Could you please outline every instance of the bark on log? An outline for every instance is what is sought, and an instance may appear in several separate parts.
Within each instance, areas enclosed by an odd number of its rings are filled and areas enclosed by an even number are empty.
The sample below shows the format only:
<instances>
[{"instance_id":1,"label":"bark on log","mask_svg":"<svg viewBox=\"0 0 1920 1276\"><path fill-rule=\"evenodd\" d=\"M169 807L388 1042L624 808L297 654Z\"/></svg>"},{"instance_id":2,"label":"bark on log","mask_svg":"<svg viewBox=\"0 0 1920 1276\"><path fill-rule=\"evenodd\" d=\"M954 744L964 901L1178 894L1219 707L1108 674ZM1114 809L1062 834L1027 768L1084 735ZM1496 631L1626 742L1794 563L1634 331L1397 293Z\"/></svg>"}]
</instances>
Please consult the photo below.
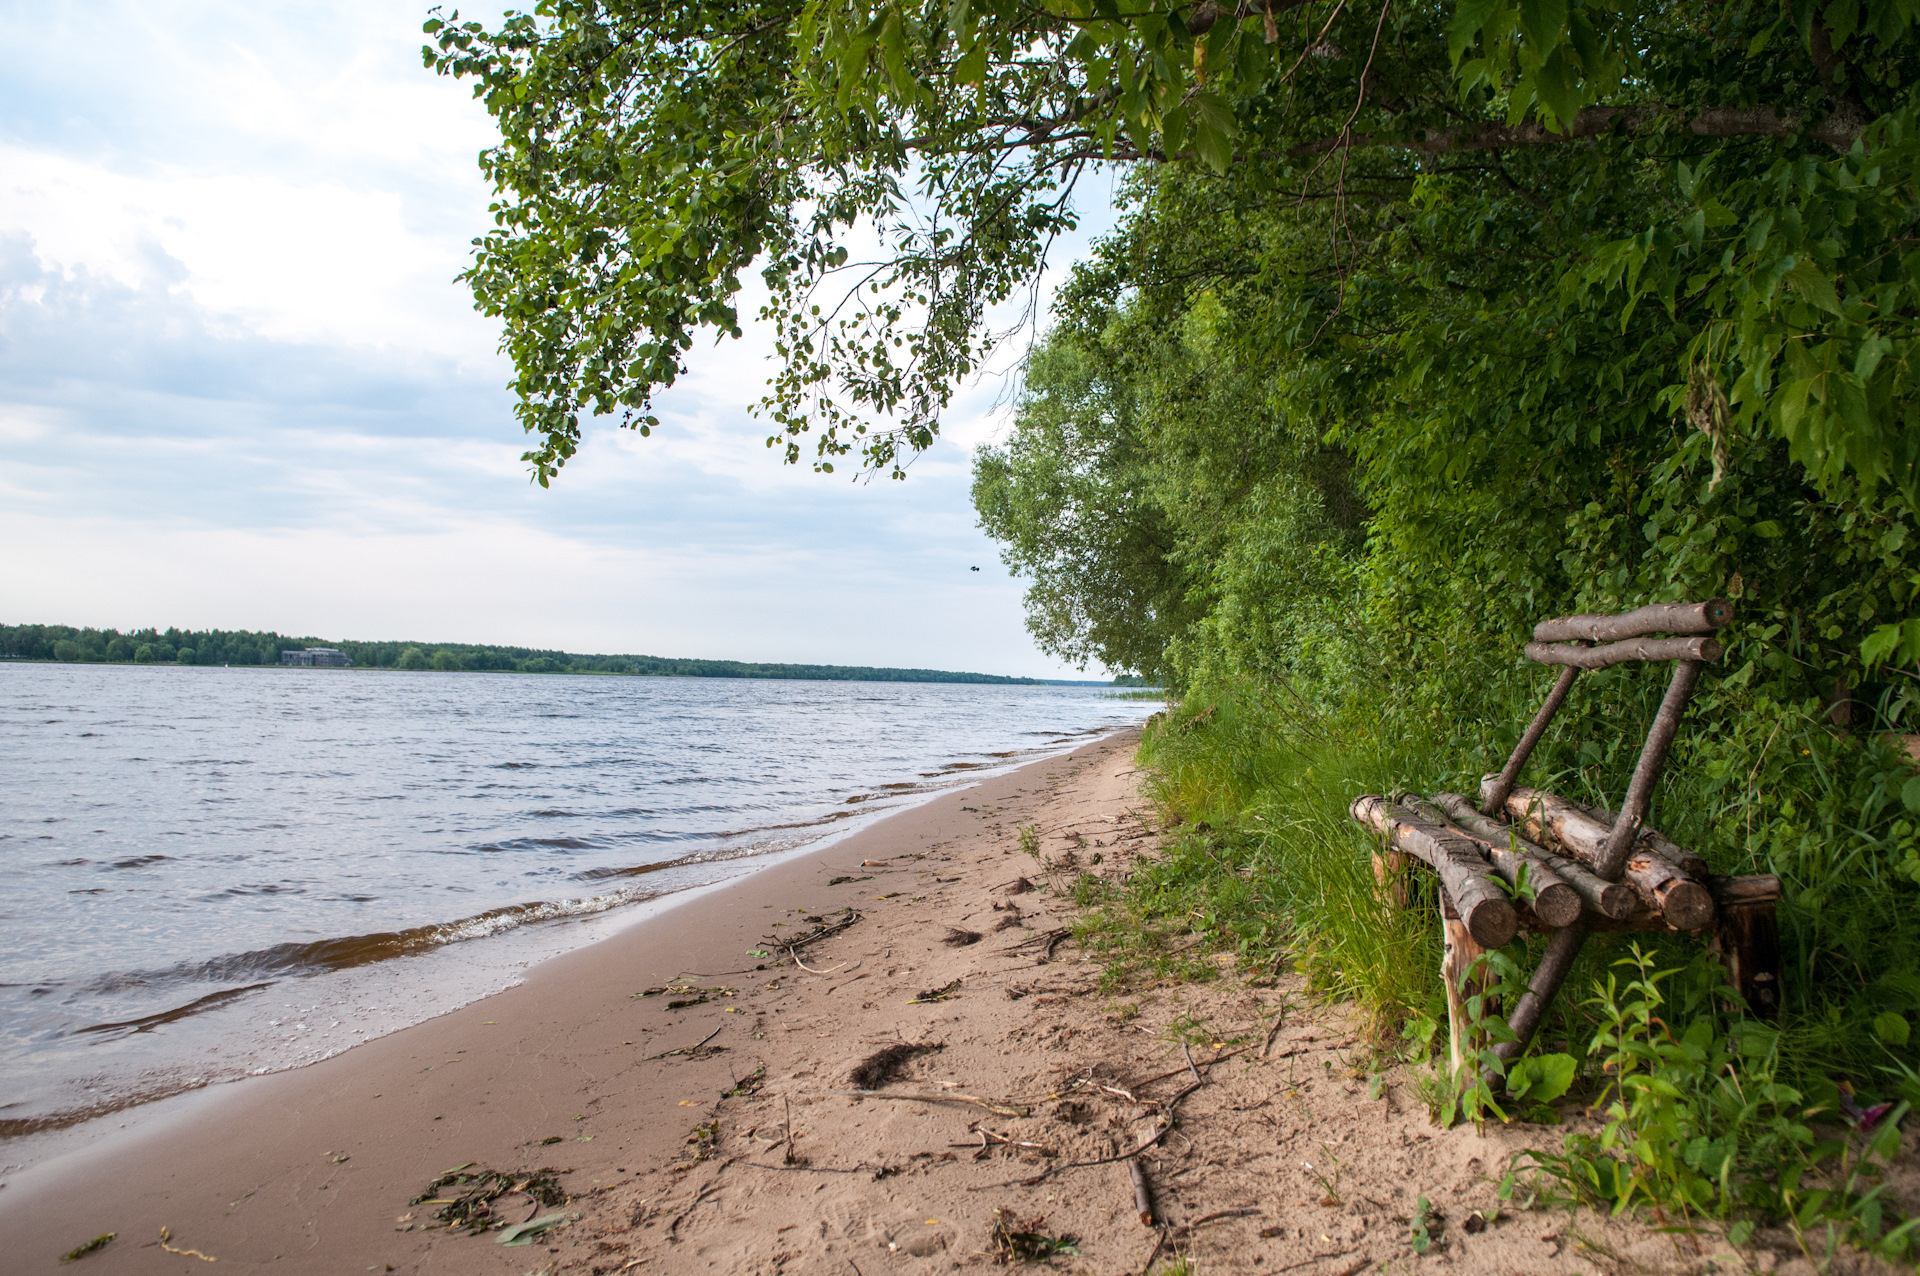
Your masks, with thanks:
<instances>
[{"instance_id":1,"label":"bark on log","mask_svg":"<svg viewBox=\"0 0 1920 1276\"><path fill-rule=\"evenodd\" d=\"M1357 821L1381 834L1395 848L1423 861L1436 872L1450 900L1476 941L1486 948L1500 948L1511 940L1519 926L1512 904L1493 878L1492 870L1473 842L1442 825L1427 824L1392 808L1384 797L1366 794L1353 802L1349 811Z\"/></svg>"},{"instance_id":2,"label":"bark on log","mask_svg":"<svg viewBox=\"0 0 1920 1276\"><path fill-rule=\"evenodd\" d=\"M1710 871L1706 862L1698 853L1674 843L1656 829L1643 825L1640 832L1638 847L1660 855L1689 875L1704 881L1709 877ZM1610 827L1617 823L1618 813L1606 808L1576 803L1583 810Z\"/></svg>"},{"instance_id":3,"label":"bark on log","mask_svg":"<svg viewBox=\"0 0 1920 1276\"><path fill-rule=\"evenodd\" d=\"M1619 879L1631 858L1649 811L1652 794L1703 665L1698 661L1683 659L1675 662L1668 688L1646 738L1606 846L1592 864L1597 875L1610 880Z\"/></svg>"},{"instance_id":4,"label":"bark on log","mask_svg":"<svg viewBox=\"0 0 1920 1276\"><path fill-rule=\"evenodd\" d=\"M1407 876L1408 871L1407 856L1403 852L1388 850L1375 852L1372 857L1373 872L1377 888L1383 901L1395 911L1404 911L1409 905L1410 899Z\"/></svg>"},{"instance_id":5,"label":"bark on log","mask_svg":"<svg viewBox=\"0 0 1920 1276\"><path fill-rule=\"evenodd\" d=\"M1553 930L1571 923L1581 914L1582 898L1571 884L1562 878L1541 848L1521 840L1517 847L1510 846L1511 831L1497 825L1466 805L1466 814L1474 823L1456 816L1451 808L1415 797L1403 800L1403 805L1424 821L1447 826L1450 831L1475 843L1498 874L1511 885L1517 885L1523 866L1534 893L1530 911L1542 926Z\"/></svg>"},{"instance_id":6,"label":"bark on log","mask_svg":"<svg viewBox=\"0 0 1920 1276\"><path fill-rule=\"evenodd\" d=\"M1576 803L1551 793L1520 787L1508 795L1507 812L1529 838L1558 848L1596 869L1614 830ZM1694 930L1712 923L1716 914L1713 898L1706 888L1664 857L1646 848L1636 847L1624 867L1624 877L1652 910L1660 914L1668 926L1680 930Z\"/></svg>"},{"instance_id":7,"label":"bark on log","mask_svg":"<svg viewBox=\"0 0 1920 1276\"><path fill-rule=\"evenodd\" d=\"M1599 643L1607 643L1654 634L1705 634L1724 627L1732 618L1732 604L1724 599L1713 599L1700 603L1655 604L1616 615L1584 614L1547 620L1537 624L1532 635L1536 642L1549 643L1582 640Z\"/></svg>"},{"instance_id":8,"label":"bark on log","mask_svg":"<svg viewBox=\"0 0 1920 1276\"><path fill-rule=\"evenodd\" d=\"M1481 810L1484 815L1497 816L1503 807L1506 794L1511 791L1531 754L1565 700L1578 670L1570 665L1562 669L1546 700L1522 736L1504 768L1493 781L1491 793L1485 796Z\"/></svg>"},{"instance_id":9,"label":"bark on log","mask_svg":"<svg viewBox=\"0 0 1920 1276\"><path fill-rule=\"evenodd\" d=\"M1631 916L1638 908L1639 900L1634 890L1625 884L1607 882L1593 874L1586 865L1563 857L1519 835L1518 830L1483 815L1461 794L1441 793L1435 795L1435 803L1452 818L1454 823L1468 833L1482 838L1503 840L1510 834L1519 839L1520 847L1543 864L1586 905L1605 918L1618 919ZM1571 923L1573 918L1550 923L1555 928Z\"/></svg>"},{"instance_id":10,"label":"bark on log","mask_svg":"<svg viewBox=\"0 0 1920 1276\"><path fill-rule=\"evenodd\" d=\"M1595 647L1534 641L1524 648L1525 656L1536 663L1569 666L1580 669L1595 670L1633 661L1661 662L1673 660L1716 662L1724 652L1723 644L1711 637L1684 638L1636 638Z\"/></svg>"},{"instance_id":11,"label":"bark on log","mask_svg":"<svg viewBox=\"0 0 1920 1276\"><path fill-rule=\"evenodd\" d=\"M1775 904L1784 897L1779 877L1771 874L1752 875L1708 878L1706 883L1718 906L1731 907L1752 904Z\"/></svg>"}]
</instances>

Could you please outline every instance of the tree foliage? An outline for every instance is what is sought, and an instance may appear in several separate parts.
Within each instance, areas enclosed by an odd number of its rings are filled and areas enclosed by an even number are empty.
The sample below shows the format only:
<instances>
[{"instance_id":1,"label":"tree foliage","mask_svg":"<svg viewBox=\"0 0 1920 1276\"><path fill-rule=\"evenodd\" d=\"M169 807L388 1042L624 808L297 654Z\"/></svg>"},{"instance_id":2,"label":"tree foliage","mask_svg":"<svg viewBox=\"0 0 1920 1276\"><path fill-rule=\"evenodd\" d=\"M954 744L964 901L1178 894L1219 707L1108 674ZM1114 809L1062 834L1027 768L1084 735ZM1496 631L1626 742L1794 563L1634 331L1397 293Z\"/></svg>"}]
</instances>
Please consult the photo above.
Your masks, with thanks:
<instances>
[{"instance_id":1,"label":"tree foliage","mask_svg":"<svg viewBox=\"0 0 1920 1276\"><path fill-rule=\"evenodd\" d=\"M1772 434L1819 497L1852 504L1869 523L1912 520L1920 442L1913 418L1915 147L1913 0L1466 0L1435 2L1079 0L755 0L726 8L626 0L549 0L492 28L453 16L429 22L428 65L471 82L502 130L482 160L500 195L467 277L480 307L503 320L536 478L546 484L579 446L583 413L612 414L644 431L700 329L738 336L743 275L757 268L780 353L762 408L788 461L810 433L819 468L858 448L862 466L893 470L932 442L947 395L997 344L987 316L1036 280L1055 237L1075 224L1070 195L1090 167L1108 163L1185 170L1233 189L1224 225L1196 225L1186 247L1202 278L1239 213L1287 200L1331 211L1295 225L1320 248L1290 257L1290 280L1270 259L1272 357L1313 354L1286 375L1294 415L1367 465L1460 478L1489 404L1551 473L1553 440L1606 427L1576 417L1611 400L1671 425L1660 461L1687 467L1704 447L1725 461L1735 439ZM1920 659L1920 624L1901 616L1915 582L1893 564L1862 656L1869 663Z\"/></svg>"}]
</instances>

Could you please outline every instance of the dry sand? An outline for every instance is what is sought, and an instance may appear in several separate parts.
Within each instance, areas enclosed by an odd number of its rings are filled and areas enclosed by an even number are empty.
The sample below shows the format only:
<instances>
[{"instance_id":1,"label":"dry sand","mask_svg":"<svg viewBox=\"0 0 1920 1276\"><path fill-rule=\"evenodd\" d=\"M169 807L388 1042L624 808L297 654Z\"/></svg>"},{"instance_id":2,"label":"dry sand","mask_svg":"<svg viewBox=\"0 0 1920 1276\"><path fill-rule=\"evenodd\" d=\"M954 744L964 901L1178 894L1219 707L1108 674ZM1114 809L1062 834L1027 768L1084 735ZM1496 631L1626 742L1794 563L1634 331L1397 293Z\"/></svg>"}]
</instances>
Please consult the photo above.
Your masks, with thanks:
<instances>
[{"instance_id":1,"label":"dry sand","mask_svg":"<svg viewBox=\"0 0 1920 1276\"><path fill-rule=\"evenodd\" d=\"M1553 1130L1438 1130L1400 1069L1370 1086L1375 1059L1341 1008L1313 1004L1292 975L1106 993L1066 932L1073 905L1054 889L1082 871L1117 874L1156 845L1126 732L899 814L831 847L699 896L612 939L537 967L520 986L310 1068L222 1087L172 1116L37 1169L0 1189L0 1266L11 1272L56 1271L58 1255L107 1230L119 1237L69 1270L107 1273L210 1270L157 1244L160 1230L219 1261L212 1271L526 1273L530 1272L924 1273L993 1263L1009 1232L1076 1240L1052 1261L1058 1270L1123 1274L1184 1254L1200 1272L1669 1272L1773 1270L1777 1257L1567 1211L1496 1212L1495 1181L1512 1155ZM438 1205L409 1205L441 1171L468 1163L514 1176L552 1166L571 1200L556 1209L511 1192L493 1206L514 1221L562 1214L564 1221L520 1247L434 1225ZM855 1069L890 1046L918 1047L870 1097L855 1091ZM1153 1224L1142 1223L1124 1153L1141 1147ZM764 937L791 937L856 916L857 921L790 954ZM1424 1254L1411 1244L1420 1197L1438 1211ZM1019 829L1037 824L1048 869L1021 850Z\"/></svg>"}]
</instances>

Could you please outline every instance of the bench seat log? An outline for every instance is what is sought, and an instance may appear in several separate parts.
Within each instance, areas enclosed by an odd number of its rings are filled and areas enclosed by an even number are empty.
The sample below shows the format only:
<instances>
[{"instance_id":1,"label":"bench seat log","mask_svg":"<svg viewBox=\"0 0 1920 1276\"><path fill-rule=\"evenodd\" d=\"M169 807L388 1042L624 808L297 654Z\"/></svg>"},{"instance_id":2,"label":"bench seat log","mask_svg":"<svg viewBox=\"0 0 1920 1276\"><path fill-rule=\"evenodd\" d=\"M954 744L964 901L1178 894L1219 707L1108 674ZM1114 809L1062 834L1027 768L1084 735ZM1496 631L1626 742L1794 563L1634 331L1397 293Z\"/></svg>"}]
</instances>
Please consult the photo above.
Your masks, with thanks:
<instances>
[{"instance_id":1,"label":"bench seat log","mask_svg":"<svg viewBox=\"0 0 1920 1276\"><path fill-rule=\"evenodd\" d=\"M1353 802L1349 810L1354 820L1376 831L1393 849L1415 857L1434 870L1445 892L1475 941L1488 950L1505 946L1518 931L1518 919L1510 900L1494 879L1492 870L1474 842L1446 826L1417 819L1379 795L1364 795Z\"/></svg>"},{"instance_id":2,"label":"bench seat log","mask_svg":"<svg viewBox=\"0 0 1920 1276\"><path fill-rule=\"evenodd\" d=\"M1511 837L1509 832L1467 808L1482 828L1454 816L1452 811L1436 801L1430 802L1413 794L1402 798L1400 805L1426 821L1445 826L1452 832L1473 842L1507 884L1517 886L1523 868L1533 895L1529 910L1539 925L1552 929L1572 923L1580 914L1584 902L1574 886L1557 871L1557 865L1572 865L1523 840Z\"/></svg>"},{"instance_id":3,"label":"bench seat log","mask_svg":"<svg viewBox=\"0 0 1920 1276\"><path fill-rule=\"evenodd\" d=\"M1624 613L1611 615L1584 614L1546 620L1537 624L1533 632L1534 640L1542 643L1571 641L1612 642L1654 634L1696 634L1709 633L1724 627L1732 620L1733 608L1729 600L1717 598L1698 603L1654 604Z\"/></svg>"},{"instance_id":4,"label":"bench seat log","mask_svg":"<svg viewBox=\"0 0 1920 1276\"><path fill-rule=\"evenodd\" d=\"M1596 867L1615 829L1572 801L1544 791L1515 786L1506 799L1506 813L1528 837ZM1712 923L1716 914L1713 897L1704 885L1646 845L1637 843L1627 854L1622 876L1673 930L1695 930Z\"/></svg>"},{"instance_id":5,"label":"bench seat log","mask_svg":"<svg viewBox=\"0 0 1920 1276\"><path fill-rule=\"evenodd\" d=\"M1638 896L1628 885L1601 880L1584 864L1561 856L1525 838L1510 826L1483 815L1462 795L1442 792L1435 795L1434 802L1462 829L1480 839L1499 842L1504 846L1509 836L1521 848L1550 869L1595 913L1604 918L1624 918L1633 914L1639 906ZM1572 918L1554 924L1569 924Z\"/></svg>"}]
</instances>

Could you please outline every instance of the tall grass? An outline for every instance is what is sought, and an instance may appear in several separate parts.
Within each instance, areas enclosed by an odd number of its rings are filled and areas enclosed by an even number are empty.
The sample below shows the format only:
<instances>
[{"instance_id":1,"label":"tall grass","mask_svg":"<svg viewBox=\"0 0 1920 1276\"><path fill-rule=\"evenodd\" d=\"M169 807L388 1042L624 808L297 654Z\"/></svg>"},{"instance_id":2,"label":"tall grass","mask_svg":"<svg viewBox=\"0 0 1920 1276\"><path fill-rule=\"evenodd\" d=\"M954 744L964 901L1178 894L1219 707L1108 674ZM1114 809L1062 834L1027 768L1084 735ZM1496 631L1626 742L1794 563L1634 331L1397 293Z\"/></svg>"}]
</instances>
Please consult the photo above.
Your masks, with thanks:
<instances>
[{"instance_id":1,"label":"tall grass","mask_svg":"<svg viewBox=\"0 0 1920 1276\"><path fill-rule=\"evenodd\" d=\"M1194 687L1149 729L1140 754L1153 800L1176 833L1163 857L1137 870L1124 890L1082 889L1100 909L1086 930L1121 980L1136 973L1198 974L1200 949L1237 951L1250 963L1291 960L1323 995L1354 1001L1385 1039L1408 1018L1440 1012L1438 928L1430 886L1405 911L1386 908L1371 874L1372 839L1346 813L1354 796L1404 789L1474 793L1483 773L1497 766L1545 690L1537 677L1488 670L1479 697L1490 708L1481 722L1434 714L1382 684L1333 706L1315 704L1267 681L1229 680ZM1900 756L1881 741L1836 733L1814 705L1789 705L1722 692L1696 706L1656 798L1653 823L1725 872L1776 872L1787 893L1780 910L1784 993L1780 1061L1786 1075L1848 1080L1861 1093L1890 1092L1897 1082L1871 1022L1889 1012L1920 1019L1920 851L1906 799L1920 797ZM1527 781L1591 803L1616 805L1663 688L1658 677L1588 676L1530 767ZM1596 935L1542 1032L1543 1044L1584 1058L1599 1022L1583 1003L1629 940ZM1701 945L1689 936L1640 935L1640 946L1670 968L1688 964ZM1539 954L1513 951L1525 969Z\"/></svg>"}]
</instances>

